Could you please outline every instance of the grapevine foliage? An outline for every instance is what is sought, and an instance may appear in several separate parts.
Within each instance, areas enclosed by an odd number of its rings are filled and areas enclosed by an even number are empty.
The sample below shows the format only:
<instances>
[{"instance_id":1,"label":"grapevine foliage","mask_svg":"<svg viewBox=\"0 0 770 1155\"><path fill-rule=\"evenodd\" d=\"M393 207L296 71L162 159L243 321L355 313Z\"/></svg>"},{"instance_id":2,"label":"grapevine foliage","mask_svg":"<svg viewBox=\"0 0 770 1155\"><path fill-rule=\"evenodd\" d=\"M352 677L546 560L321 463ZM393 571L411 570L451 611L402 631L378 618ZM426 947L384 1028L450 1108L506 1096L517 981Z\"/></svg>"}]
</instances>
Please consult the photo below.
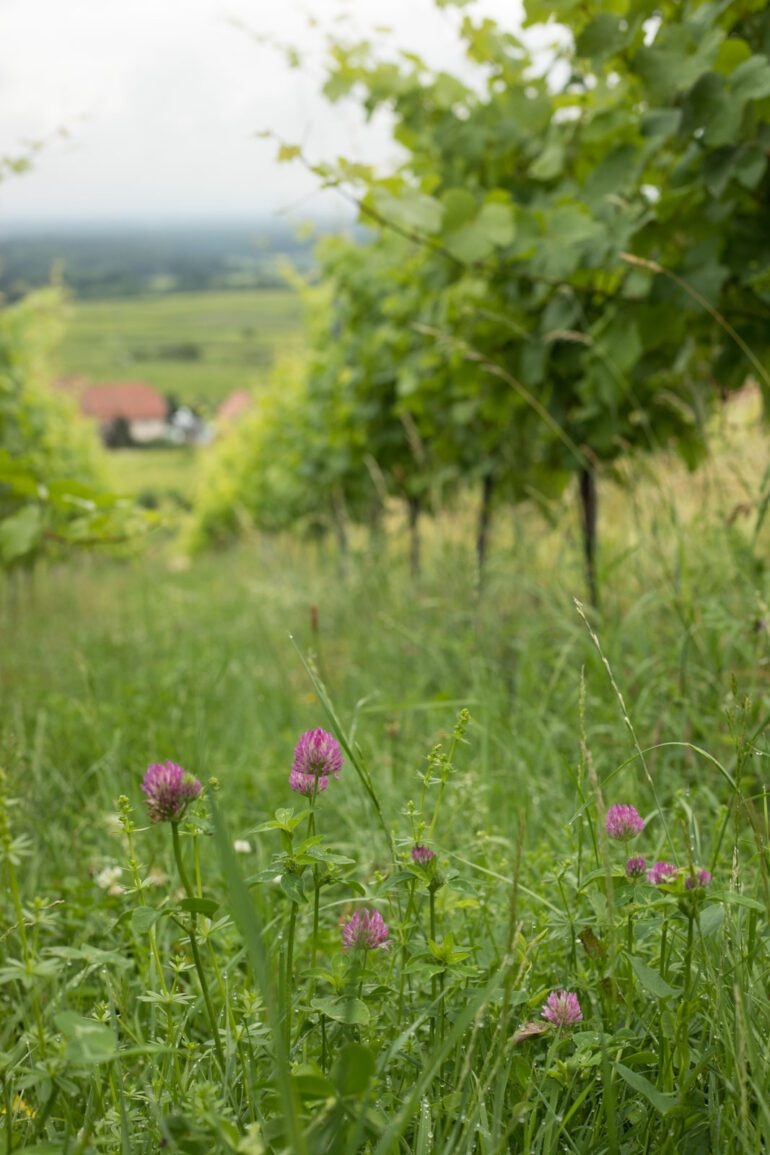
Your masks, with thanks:
<instances>
[{"instance_id":1,"label":"grapevine foliage","mask_svg":"<svg viewBox=\"0 0 770 1155\"><path fill-rule=\"evenodd\" d=\"M673 447L692 469L706 454L708 415L721 398L754 376L770 400L770 377L764 368L770 331L770 234L767 209L770 138L770 12L763 0L712 3L623 0L525 4L528 25L551 21L559 45L545 67L520 38L451 0L441 2L452 14L476 77L472 81L433 71L412 52L383 57L368 43L332 42L325 91L329 100L355 99L369 115L388 109L404 161L385 175L350 159L310 166L322 182L356 202L369 238L328 242L320 257L329 292L326 317L304 385L303 419L292 432L306 495L298 504L292 487L284 507L287 524L297 509L344 507L354 517L366 517L389 494L425 508L445 504L459 488L480 480L502 500L558 495L576 473L589 483L629 454ZM298 146L282 143L280 159L304 159ZM270 451L255 473L275 467Z\"/></svg>"},{"instance_id":2,"label":"grapevine foliage","mask_svg":"<svg viewBox=\"0 0 770 1155\"><path fill-rule=\"evenodd\" d=\"M0 569L27 566L43 554L57 553L71 547L120 541L149 519L135 514L131 503L105 491L93 432L79 420L69 399L52 388L54 351L63 326L64 304L60 291L55 287L37 292L0 312Z\"/></svg>"}]
</instances>

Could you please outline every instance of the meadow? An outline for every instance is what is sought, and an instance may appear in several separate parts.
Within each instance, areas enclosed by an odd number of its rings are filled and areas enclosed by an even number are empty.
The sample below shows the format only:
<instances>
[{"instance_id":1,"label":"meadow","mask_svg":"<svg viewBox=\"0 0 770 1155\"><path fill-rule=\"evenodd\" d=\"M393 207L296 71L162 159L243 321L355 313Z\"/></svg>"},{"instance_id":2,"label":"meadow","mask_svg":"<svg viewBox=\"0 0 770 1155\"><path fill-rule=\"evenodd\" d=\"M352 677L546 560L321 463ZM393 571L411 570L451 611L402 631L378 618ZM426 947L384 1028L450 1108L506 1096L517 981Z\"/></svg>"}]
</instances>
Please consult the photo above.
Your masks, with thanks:
<instances>
[{"instance_id":1,"label":"meadow","mask_svg":"<svg viewBox=\"0 0 770 1155\"><path fill-rule=\"evenodd\" d=\"M218 405L235 389L259 387L280 348L281 353L302 347L301 302L295 291L266 289L241 292L175 292L114 299L78 300L73 303L60 358L61 373L84 376L95 383L129 380L144 380L164 394L172 394L178 402L196 406L207 416L213 415Z\"/></svg>"},{"instance_id":2,"label":"meadow","mask_svg":"<svg viewBox=\"0 0 770 1155\"><path fill-rule=\"evenodd\" d=\"M273 283L275 236L257 251L235 235L181 237L164 257L126 235L80 274L83 297L110 283L143 297L77 304L59 372L50 365L62 294L16 271L0 321L0 825L0 1131L7 1155L507 1155L759 1155L770 1150L770 811L766 769L770 720L770 469L767 464L770 152L770 14L762 4L523 3L527 37L456 0L436 0L459 55L448 73L377 32L356 44L353 23L318 28L324 99L351 102L392 139L389 159L362 165L354 132L327 158L275 130L276 161L300 166L357 211L365 232L329 237L312 260L322 295L303 353L298 294L166 291ZM139 378L210 416L234 388L253 387L256 406L204 454L112 454L114 488L140 496L142 509L108 491L86 438L48 382L68 370L96 381ZM283 44L289 68L317 63Z\"/></svg>"},{"instance_id":3,"label":"meadow","mask_svg":"<svg viewBox=\"0 0 770 1155\"><path fill-rule=\"evenodd\" d=\"M208 447L181 446L172 448L124 449L106 452L102 455L103 471L108 483L115 492L137 500L140 504L173 512L188 506L194 498L198 485L201 465L205 459Z\"/></svg>"},{"instance_id":4,"label":"meadow","mask_svg":"<svg viewBox=\"0 0 770 1155\"><path fill-rule=\"evenodd\" d=\"M327 543L253 537L229 553L186 562L168 542L130 560L89 554L3 588L2 842L8 890L0 972L3 1132L7 1151L58 1152L458 1152L760 1152L768 1147L768 821L766 782L770 597L761 472L767 442L735 409L713 463L694 479L666 460L623 491L606 488L601 611L575 605L583 593L577 519L566 501L549 524L532 511L501 512L485 584L479 593L461 513L431 527L421 581L408 578L405 542L397 527L384 545L356 539L346 564ZM180 821L150 822L141 784L148 765L170 759L204 785ZM292 790L288 778L299 736L320 726L342 743L342 771L309 797ZM646 827L627 844L607 831L608 807L635 806ZM625 869L628 856L670 864L656 884ZM355 948L363 910L387 923L387 950L375 921ZM556 1024L542 1014L556 998Z\"/></svg>"}]
</instances>

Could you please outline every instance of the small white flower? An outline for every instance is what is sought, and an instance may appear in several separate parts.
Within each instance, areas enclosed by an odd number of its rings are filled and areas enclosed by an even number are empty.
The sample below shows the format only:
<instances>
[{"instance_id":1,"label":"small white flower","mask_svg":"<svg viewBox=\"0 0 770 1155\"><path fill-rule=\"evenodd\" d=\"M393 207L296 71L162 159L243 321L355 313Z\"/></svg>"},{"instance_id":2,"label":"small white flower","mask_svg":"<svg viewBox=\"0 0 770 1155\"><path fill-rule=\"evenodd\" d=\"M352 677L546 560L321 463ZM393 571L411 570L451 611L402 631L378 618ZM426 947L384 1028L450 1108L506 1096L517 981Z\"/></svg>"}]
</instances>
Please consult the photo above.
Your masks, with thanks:
<instances>
[{"instance_id":1,"label":"small white flower","mask_svg":"<svg viewBox=\"0 0 770 1155\"><path fill-rule=\"evenodd\" d=\"M119 866L109 866L104 868L96 875L95 880L96 884L102 889L112 892L112 888L116 886L122 874L122 868Z\"/></svg>"},{"instance_id":2,"label":"small white flower","mask_svg":"<svg viewBox=\"0 0 770 1155\"><path fill-rule=\"evenodd\" d=\"M248 841L240 839L236 839L233 844L234 851L239 854L250 854L252 849Z\"/></svg>"}]
</instances>

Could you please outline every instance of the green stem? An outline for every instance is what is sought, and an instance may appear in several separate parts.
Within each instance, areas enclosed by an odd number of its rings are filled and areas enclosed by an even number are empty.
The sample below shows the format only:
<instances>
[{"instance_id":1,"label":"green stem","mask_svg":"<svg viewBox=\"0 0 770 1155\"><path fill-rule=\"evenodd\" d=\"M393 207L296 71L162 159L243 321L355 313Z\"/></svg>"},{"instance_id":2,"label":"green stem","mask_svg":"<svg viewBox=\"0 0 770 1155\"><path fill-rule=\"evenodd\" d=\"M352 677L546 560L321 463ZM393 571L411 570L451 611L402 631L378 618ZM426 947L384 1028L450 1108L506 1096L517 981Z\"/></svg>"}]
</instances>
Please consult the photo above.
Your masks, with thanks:
<instances>
[{"instance_id":1,"label":"green stem","mask_svg":"<svg viewBox=\"0 0 770 1155\"><path fill-rule=\"evenodd\" d=\"M633 912L629 912L627 922L627 947L628 969L627 982L628 980L626 1003L626 1025L630 1025L632 1014L632 1010L634 995L634 973L631 961L634 951L633 920Z\"/></svg>"},{"instance_id":2,"label":"green stem","mask_svg":"<svg viewBox=\"0 0 770 1155\"><path fill-rule=\"evenodd\" d=\"M691 980L691 969L693 948L694 932L694 913L688 912L688 924L687 939L684 963L684 976L683 1001L686 1001L689 995Z\"/></svg>"},{"instance_id":3,"label":"green stem","mask_svg":"<svg viewBox=\"0 0 770 1155\"><path fill-rule=\"evenodd\" d=\"M434 834L441 804L444 794L449 774L451 770L457 744L457 731L453 735L447 755L442 766L442 776L431 822L427 834L427 839L432 839Z\"/></svg>"},{"instance_id":4,"label":"green stem","mask_svg":"<svg viewBox=\"0 0 770 1155\"><path fill-rule=\"evenodd\" d=\"M446 1013L444 993L446 973L444 969L439 974L440 994L439 1032L439 1044L443 1042L445 1027L445 1017Z\"/></svg>"},{"instance_id":5,"label":"green stem","mask_svg":"<svg viewBox=\"0 0 770 1155\"><path fill-rule=\"evenodd\" d=\"M311 954L313 967L315 967L317 959L319 924L320 902L320 891L318 871L318 867L314 865L313 870L314 898L313 925ZM309 838L315 834L315 805L318 789L318 775L315 776L313 793L309 798L309 808L307 833Z\"/></svg>"},{"instance_id":6,"label":"green stem","mask_svg":"<svg viewBox=\"0 0 770 1155\"><path fill-rule=\"evenodd\" d=\"M226 1069L225 1057L221 1046L216 1019L199 950L195 931L196 925L196 913L191 911L188 933L194 961L200 984L208 1016L218 1063L224 1076ZM182 884L188 898L193 899L194 895L184 866L177 822L171 822L172 837L175 860Z\"/></svg>"},{"instance_id":7,"label":"green stem","mask_svg":"<svg viewBox=\"0 0 770 1155\"><path fill-rule=\"evenodd\" d=\"M320 886L318 874L318 867L313 867L314 896L313 924L312 939L312 967L316 965L319 928L320 902Z\"/></svg>"},{"instance_id":8,"label":"green stem","mask_svg":"<svg viewBox=\"0 0 770 1155\"><path fill-rule=\"evenodd\" d=\"M177 867L183 887L188 898L192 899L195 897L185 869L181 852L181 846L177 822L171 822L172 836L174 854Z\"/></svg>"},{"instance_id":9,"label":"green stem","mask_svg":"<svg viewBox=\"0 0 770 1155\"><path fill-rule=\"evenodd\" d=\"M729 801L718 837L717 837L710 865L712 872L716 869L723 840L732 814L734 801L737 795L734 792Z\"/></svg>"},{"instance_id":10,"label":"green stem","mask_svg":"<svg viewBox=\"0 0 770 1155\"><path fill-rule=\"evenodd\" d=\"M11 891L14 909L17 921L17 926L22 947L22 951L25 964L29 964L30 960L30 953L25 924L23 908L21 902L16 873L12 862L9 857L7 861L9 882Z\"/></svg>"},{"instance_id":11,"label":"green stem","mask_svg":"<svg viewBox=\"0 0 770 1155\"><path fill-rule=\"evenodd\" d=\"M366 949L363 950L363 958L361 970L358 995L359 993L359 998L363 998L364 982L368 959L369 951Z\"/></svg>"},{"instance_id":12,"label":"green stem","mask_svg":"<svg viewBox=\"0 0 770 1155\"><path fill-rule=\"evenodd\" d=\"M287 1047L291 1048L292 1024L292 982L293 956L297 910L297 904L291 901L291 906L287 942L285 993L286 1003Z\"/></svg>"},{"instance_id":13,"label":"green stem","mask_svg":"<svg viewBox=\"0 0 770 1155\"><path fill-rule=\"evenodd\" d=\"M430 929L430 939L436 943L436 923L435 900L435 891L430 888L429 893ZM436 996L436 975L431 976L431 1001L435 1004ZM431 1022L431 1034L435 1034L435 1009L433 1015Z\"/></svg>"},{"instance_id":14,"label":"green stem","mask_svg":"<svg viewBox=\"0 0 770 1155\"><path fill-rule=\"evenodd\" d=\"M201 870L200 851L199 837L197 832L194 832L191 837L193 848L193 858L196 889L198 896L203 896L203 890Z\"/></svg>"},{"instance_id":15,"label":"green stem","mask_svg":"<svg viewBox=\"0 0 770 1155\"><path fill-rule=\"evenodd\" d=\"M406 967L408 960L408 951L407 938L405 934L404 942L401 953L402 961L399 977L398 1002L398 1020L400 1021L403 1015L404 995L404 990L406 975ZM416 906L414 900L414 896L416 885L416 878L409 883L409 898L407 903L407 907L404 919L405 924L408 924L410 915L416 915Z\"/></svg>"},{"instance_id":16,"label":"green stem","mask_svg":"<svg viewBox=\"0 0 770 1155\"><path fill-rule=\"evenodd\" d=\"M431 822L427 834L428 841L433 838L434 833L437 822L439 811L445 790L447 781L446 777L442 777Z\"/></svg>"}]
</instances>

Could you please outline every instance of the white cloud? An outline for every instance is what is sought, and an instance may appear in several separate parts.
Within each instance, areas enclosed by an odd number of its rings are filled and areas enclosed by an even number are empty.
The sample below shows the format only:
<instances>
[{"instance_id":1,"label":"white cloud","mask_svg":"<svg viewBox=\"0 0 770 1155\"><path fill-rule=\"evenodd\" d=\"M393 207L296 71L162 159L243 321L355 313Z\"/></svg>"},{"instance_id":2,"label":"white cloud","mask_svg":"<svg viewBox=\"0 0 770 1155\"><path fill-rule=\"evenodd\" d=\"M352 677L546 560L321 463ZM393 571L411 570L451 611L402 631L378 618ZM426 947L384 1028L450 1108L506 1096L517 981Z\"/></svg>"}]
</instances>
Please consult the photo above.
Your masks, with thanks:
<instances>
[{"instance_id":1,"label":"white cloud","mask_svg":"<svg viewBox=\"0 0 770 1155\"><path fill-rule=\"evenodd\" d=\"M385 23L393 29L392 43L423 53L432 64L453 69L462 63L452 28L457 16L437 10L430 0L316 0L308 7L296 0L126 0L3 0L0 10L0 156L17 154L25 140L49 140L61 126L68 128L68 139L51 139L27 176L7 180L0 187L0 219L76 219L246 217L281 210L304 199L303 212L335 209L337 201L318 196L315 179L295 166L277 166L274 144L255 138L266 127L289 141L301 141L315 157L345 155L378 162L394 152L382 125L366 125L352 103L329 106L319 94L323 32L307 28L308 9L321 24L364 34ZM230 23L234 17L257 34L300 45L306 62L300 70L290 70L281 54ZM478 0L477 9L516 27L520 18L519 0ZM340 12L347 13L345 25L333 23Z\"/></svg>"}]
</instances>

